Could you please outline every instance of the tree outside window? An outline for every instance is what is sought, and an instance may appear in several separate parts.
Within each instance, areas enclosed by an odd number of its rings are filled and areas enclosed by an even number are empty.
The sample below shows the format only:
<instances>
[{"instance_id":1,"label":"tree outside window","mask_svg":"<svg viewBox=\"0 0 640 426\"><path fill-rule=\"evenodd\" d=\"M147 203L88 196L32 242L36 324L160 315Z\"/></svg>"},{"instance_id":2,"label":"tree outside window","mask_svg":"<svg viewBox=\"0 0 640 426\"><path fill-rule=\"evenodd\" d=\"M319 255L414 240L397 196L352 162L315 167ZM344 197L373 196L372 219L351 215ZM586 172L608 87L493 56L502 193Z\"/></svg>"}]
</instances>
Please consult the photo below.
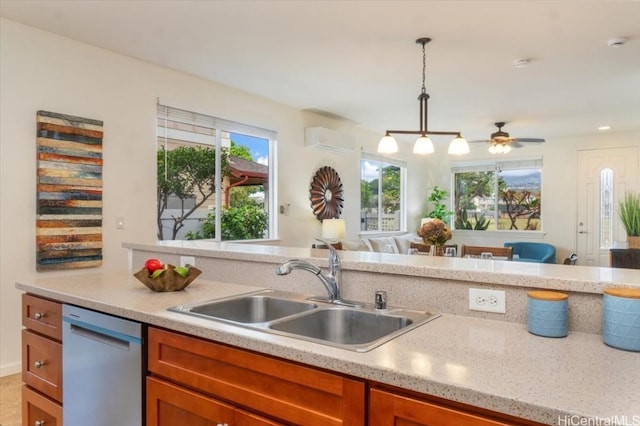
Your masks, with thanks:
<instances>
[{"instance_id":1,"label":"tree outside window","mask_svg":"<svg viewBox=\"0 0 640 426\"><path fill-rule=\"evenodd\" d=\"M361 231L382 232L398 231L402 229L404 221L403 216L403 203L404 167L394 164L390 164L383 161L370 159L361 159Z\"/></svg>"}]
</instances>

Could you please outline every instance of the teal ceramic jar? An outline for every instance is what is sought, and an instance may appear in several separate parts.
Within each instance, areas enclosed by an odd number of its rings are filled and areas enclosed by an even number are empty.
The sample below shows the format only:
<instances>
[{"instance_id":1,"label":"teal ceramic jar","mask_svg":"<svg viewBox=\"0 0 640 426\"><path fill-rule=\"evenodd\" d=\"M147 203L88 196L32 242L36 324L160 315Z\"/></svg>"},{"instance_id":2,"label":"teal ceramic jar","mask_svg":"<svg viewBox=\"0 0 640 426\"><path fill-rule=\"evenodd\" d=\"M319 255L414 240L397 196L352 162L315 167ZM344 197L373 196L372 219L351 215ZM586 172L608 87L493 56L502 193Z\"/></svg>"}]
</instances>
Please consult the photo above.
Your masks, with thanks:
<instances>
[{"instance_id":1,"label":"teal ceramic jar","mask_svg":"<svg viewBox=\"0 0 640 426\"><path fill-rule=\"evenodd\" d=\"M527 314L528 312L528 331L533 334L545 337L565 337L568 333L568 295L563 293L548 291L530 291L528 295Z\"/></svg>"},{"instance_id":2,"label":"teal ceramic jar","mask_svg":"<svg viewBox=\"0 0 640 426\"><path fill-rule=\"evenodd\" d=\"M624 288L608 288L604 290L603 301L603 342L609 346L620 349L640 352L640 289Z\"/></svg>"}]
</instances>

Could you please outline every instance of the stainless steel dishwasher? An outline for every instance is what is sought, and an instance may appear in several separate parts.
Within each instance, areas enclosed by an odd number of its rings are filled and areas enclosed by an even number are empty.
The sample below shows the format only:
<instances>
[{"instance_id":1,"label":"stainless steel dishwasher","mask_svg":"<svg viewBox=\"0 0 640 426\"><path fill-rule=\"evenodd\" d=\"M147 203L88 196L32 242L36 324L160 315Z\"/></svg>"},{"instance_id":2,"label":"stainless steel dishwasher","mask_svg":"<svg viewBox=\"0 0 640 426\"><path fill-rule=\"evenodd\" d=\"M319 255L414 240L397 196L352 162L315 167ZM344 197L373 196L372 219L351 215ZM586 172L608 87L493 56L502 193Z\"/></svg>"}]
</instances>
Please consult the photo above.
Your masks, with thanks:
<instances>
[{"instance_id":1,"label":"stainless steel dishwasher","mask_svg":"<svg viewBox=\"0 0 640 426\"><path fill-rule=\"evenodd\" d=\"M140 426L142 422L142 327L139 323L68 305L63 305L63 417L65 426Z\"/></svg>"}]
</instances>

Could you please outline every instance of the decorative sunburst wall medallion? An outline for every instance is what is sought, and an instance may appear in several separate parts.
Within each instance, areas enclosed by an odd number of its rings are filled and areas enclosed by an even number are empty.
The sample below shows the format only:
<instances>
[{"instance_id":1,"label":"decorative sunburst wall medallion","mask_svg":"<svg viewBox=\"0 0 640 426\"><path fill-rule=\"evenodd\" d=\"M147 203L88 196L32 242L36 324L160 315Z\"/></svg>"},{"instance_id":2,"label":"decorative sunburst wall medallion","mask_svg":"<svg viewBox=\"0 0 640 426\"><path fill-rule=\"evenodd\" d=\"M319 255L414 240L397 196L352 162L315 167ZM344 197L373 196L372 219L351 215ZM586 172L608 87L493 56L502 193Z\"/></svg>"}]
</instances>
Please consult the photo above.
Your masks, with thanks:
<instances>
[{"instance_id":1,"label":"decorative sunburst wall medallion","mask_svg":"<svg viewBox=\"0 0 640 426\"><path fill-rule=\"evenodd\" d=\"M311 207L318 220L339 218L342 212L344 200L344 196L343 185L337 172L332 168L328 166L324 166L317 170L312 180L310 187L310 197Z\"/></svg>"}]
</instances>

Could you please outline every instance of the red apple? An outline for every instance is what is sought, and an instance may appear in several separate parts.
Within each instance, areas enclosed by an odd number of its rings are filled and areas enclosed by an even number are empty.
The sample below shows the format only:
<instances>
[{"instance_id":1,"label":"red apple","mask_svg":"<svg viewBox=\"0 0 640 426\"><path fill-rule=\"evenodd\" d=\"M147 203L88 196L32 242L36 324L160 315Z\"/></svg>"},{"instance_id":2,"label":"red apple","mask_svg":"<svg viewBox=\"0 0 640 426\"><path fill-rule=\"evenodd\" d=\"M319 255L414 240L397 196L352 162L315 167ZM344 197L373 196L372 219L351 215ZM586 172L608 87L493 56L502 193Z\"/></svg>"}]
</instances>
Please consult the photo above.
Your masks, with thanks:
<instances>
[{"instance_id":1,"label":"red apple","mask_svg":"<svg viewBox=\"0 0 640 426\"><path fill-rule=\"evenodd\" d=\"M151 274L155 271L159 269L164 269L164 265L160 260L153 258L149 259L145 262L145 267L148 271L150 275Z\"/></svg>"}]
</instances>

